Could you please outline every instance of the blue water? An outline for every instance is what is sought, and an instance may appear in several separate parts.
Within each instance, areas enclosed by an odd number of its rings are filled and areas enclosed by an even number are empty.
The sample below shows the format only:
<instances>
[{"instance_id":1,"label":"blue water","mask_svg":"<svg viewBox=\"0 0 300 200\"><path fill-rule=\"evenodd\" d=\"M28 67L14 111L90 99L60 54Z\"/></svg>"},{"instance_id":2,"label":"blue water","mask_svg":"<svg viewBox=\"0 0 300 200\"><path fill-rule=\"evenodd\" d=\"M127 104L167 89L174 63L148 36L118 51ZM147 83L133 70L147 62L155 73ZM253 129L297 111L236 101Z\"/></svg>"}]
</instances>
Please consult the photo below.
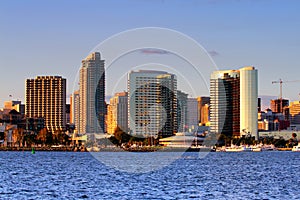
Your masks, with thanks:
<instances>
[{"instance_id":1,"label":"blue water","mask_svg":"<svg viewBox=\"0 0 300 200\"><path fill-rule=\"evenodd\" d=\"M71 152L37 152L33 155L29 152L0 152L0 168L1 172L0 183L0 199L300 199L300 153L295 152L225 153L209 153L206 157L202 158L195 152L186 153L180 156L172 163L146 173L136 173L117 170L113 167L102 164L89 153ZM97 153L102 156L114 158L126 154L121 152L111 153ZM144 157L147 153L127 154L129 162L134 154ZM156 153L157 159L166 157L167 153ZM119 159L111 159L121 165L123 161ZM135 168L139 170L139 166L129 166Z\"/></svg>"}]
</instances>

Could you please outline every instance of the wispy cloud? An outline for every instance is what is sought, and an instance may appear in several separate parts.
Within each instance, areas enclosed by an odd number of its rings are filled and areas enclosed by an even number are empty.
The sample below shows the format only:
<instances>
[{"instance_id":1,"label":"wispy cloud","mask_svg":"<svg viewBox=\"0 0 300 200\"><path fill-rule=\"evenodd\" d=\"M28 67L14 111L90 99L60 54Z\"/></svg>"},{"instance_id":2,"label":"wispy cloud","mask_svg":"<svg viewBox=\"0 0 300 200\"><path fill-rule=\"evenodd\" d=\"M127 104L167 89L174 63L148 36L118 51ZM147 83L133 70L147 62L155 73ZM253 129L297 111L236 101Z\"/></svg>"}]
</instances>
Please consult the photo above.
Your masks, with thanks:
<instances>
[{"instance_id":1,"label":"wispy cloud","mask_svg":"<svg viewBox=\"0 0 300 200\"><path fill-rule=\"evenodd\" d=\"M214 50L210 51L207 52L211 55L209 56L216 57L214 56L219 56L220 54Z\"/></svg>"},{"instance_id":2,"label":"wispy cloud","mask_svg":"<svg viewBox=\"0 0 300 200\"><path fill-rule=\"evenodd\" d=\"M150 54L148 55L154 54L158 54L160 55L165 54L169 54L169 52L164 50L151 48L146 48L148 49L142 49L141 48L140 53L145 54Z\"/></svg>"}]
</instances>

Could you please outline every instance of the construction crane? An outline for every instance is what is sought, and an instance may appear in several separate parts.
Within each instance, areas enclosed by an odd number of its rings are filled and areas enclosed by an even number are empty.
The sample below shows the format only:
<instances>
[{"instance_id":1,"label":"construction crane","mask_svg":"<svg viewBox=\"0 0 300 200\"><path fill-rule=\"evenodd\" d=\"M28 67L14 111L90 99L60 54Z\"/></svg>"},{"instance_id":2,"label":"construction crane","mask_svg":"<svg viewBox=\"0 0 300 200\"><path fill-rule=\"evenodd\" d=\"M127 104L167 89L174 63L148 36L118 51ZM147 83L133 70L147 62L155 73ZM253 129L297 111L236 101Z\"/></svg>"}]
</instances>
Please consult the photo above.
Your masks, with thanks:
<instances>
[{"instance_id":1,"label":"construction crane","mask_svg":"<svg viewBox=\"0 0 300 200\"><path fill-rule=\"evenodd\" d=\"M300 82L300 80L285 81L284 82L281 78L277 81L272 81L272 84L279 83L280 85L280 93L279 97L280 101L280 111L282 112L283 111L282 108L283 107L282 104L282 93L283 95L282 90L282 85L283 83L296 82Z\"/></svg>"}]
</instances>

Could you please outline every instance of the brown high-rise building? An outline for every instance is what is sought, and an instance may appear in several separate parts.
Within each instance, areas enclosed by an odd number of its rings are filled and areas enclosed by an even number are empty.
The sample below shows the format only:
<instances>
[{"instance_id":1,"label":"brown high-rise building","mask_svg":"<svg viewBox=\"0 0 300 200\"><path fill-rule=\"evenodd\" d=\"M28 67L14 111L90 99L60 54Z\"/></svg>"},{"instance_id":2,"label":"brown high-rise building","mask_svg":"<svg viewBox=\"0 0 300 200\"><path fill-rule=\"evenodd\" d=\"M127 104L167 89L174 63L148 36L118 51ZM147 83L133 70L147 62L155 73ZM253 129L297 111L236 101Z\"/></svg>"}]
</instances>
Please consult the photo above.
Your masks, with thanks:
<instances>
[{"instance_id":1,"label":"brown high-rise building","mask_svg":"<svg viewBox=\"0 0 300 200\"><path fill-rule=\"evenodd\" d=\"M289 106L289 100L285 99L277 99L273 100L270 100L270 106L272 111L275 112L279 113L283 113L284 109L284 108Z\"/></svg>"},{"instance_id":2,"label":"brown high-rise building","mask_svg":"<svg viewBox=\"0 0 300 200\"><path fill-rule=\"evenodd\" d=\"M39 118L41 117L45 119L45 124L48 130L54 132L58 130L65 130L66 124L66 79L59 76L38 76L34 79L26 79L26 100L25 113L28 118Z\"/></svg>"},{"instance_id":3,"label":"brown high-rise building","mask_svg":"<svg viewBox=\"0 0 300 200\"><path fill-rule=\"evenodd\" d=\"M208 121L209 123L209 109L210 101L210 97L199 97L197 98L198 104L198 118L199 124L205 125Z\"/></svg>"},{"instance_id":4,"label":"brown high-rise building","mask_svg":"<svg viewBox=\"0 0 300 200\"><path fill-rule=\"evenodd\" d=\"M236 70L229 70L225 71L217 71L212 74L210 79L211 103L212 107L211 114L212 121L211 122L211 128L212 132L217 133L222 133L226 135L233 136L240 136L240 73Z\"/></svg>"}]
</instances>

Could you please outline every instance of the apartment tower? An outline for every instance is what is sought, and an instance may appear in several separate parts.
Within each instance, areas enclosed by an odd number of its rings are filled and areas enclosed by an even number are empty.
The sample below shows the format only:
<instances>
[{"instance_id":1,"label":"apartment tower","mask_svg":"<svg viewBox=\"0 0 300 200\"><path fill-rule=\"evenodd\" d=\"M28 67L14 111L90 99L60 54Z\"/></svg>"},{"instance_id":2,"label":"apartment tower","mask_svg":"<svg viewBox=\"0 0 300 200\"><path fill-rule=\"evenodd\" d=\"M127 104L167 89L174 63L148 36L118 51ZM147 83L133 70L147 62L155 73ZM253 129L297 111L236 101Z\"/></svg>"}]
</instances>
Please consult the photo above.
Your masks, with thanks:
<instances>
[{"instance_id":1,"label":"apartment tower","mask_svg":"<svg viewBox=\"0 0 300 200\"><path fill-rule=\"evenodd\" d=\"M25 99L26 99L25 113L28 118L33 118L40 117L44 118L46 127L49 131L53 132L58 131L65 130L66 126L66 79L59 76L38 76L34 79L26 79L26 87L25 91L26 95Z\"/></svg>"}]
</instances>

